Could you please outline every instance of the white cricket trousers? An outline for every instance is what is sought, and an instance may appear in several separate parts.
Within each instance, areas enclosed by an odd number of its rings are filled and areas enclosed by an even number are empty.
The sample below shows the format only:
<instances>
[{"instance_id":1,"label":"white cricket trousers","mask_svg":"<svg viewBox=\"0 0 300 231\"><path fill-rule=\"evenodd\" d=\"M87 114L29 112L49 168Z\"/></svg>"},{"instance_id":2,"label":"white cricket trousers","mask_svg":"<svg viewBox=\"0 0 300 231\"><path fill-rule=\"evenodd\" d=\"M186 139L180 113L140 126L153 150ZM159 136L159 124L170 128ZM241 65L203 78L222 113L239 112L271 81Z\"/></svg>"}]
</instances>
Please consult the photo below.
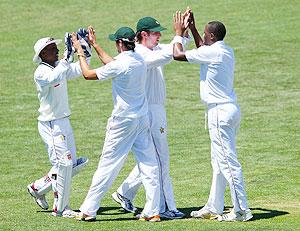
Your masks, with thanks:
<instances>
[{"instance_id":1,"label":"white cricket trousers","mask_svg":"<svg viewBox=\"0 0 300 231\"><path fill-rule=\"evenodd\" d=\"M222 214L224 207L224 195L226 187L226 181L229 184L232 202L235 211L245 210L248 209L246 193L243 180L242 172L242 168L237 158L236 145L236 134L238 130L241 118L240 109L238 105L234 103L225 103L221 104L208 104L208 125L211 144L211 161L213 173L211 188L209 198L205 207L212 212L218 214Z\"/></svg>"},{"instance_id":2,"label":"white cricket trousers","mask_svg":"<svg viewBox=\"0 0 300 231\"><path fill-rule=\"evenodd\" d=\"M160 212L162 213L168 210L177 210L176 207L171 179L170 176L170 163L169 150L167 138L167 128L166 113L164 105L158 104L150 104L149 107L150 132L154 143L155 152L158 162L160 181ZM117 191L120 194L132 201L136 195L138 190L142 183L142 178L137 164L133 169L129 175L120 186Z\"/></svg>"},{"instance_id":3,"label":"white cricket trousers","mask_svg":"<svg viewBox=\"0 0 300 231\"><path fill-rule=\"evenodd\" d=\"M38 195L43 195L50 190L49 184L52 184L51 181L52 174L57 174L59 161L62 160L64 155L71 153L72 160L74 165L76 165L76 149L74 137L72 128L69 120L69 116L64 118L51 121L38 121L38 127L39 133L41 137L45 144L52 167L48 173L48 174L41 178L35 181L33 185Z\"/></svg>"},{"instance_id":4,"label":"white cricket trousers","mask_svg":"<svg viewBox=\"0 0 300 231\"><path fill-rule=\"evenodd\" d=\"M146 193L146 203L143 212L146 216L153 216L159 214L159 202L160 198L159 189L159 173L152 140L149 129L149 119L147 115L139 118L125 118L111 117L108 122L105 140L101 157L100 158L97 170L94 174L90 188L84 201L80 208L80 211L91 216L95 216L100 206L100 202L104 195L109 189L124 164L125 161L130 150L134 153L138 168L141 172L142 181L144 185Z\"/></svg>"}]
</instances>

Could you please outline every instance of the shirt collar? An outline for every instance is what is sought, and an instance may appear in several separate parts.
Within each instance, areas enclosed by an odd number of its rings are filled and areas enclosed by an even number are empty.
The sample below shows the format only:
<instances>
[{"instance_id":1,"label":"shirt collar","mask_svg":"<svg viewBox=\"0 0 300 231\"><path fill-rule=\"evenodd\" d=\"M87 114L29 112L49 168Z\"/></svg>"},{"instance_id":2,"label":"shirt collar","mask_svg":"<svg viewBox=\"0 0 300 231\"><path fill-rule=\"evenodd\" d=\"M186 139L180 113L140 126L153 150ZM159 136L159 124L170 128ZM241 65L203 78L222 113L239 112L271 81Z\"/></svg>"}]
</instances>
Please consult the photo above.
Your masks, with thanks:
<instances>
[{"instance_id":1,"label":"shirt collar","mask_svg":"<svg viewBox=\"0 0 300 231\"><path fill-rule=\"evenodd\" d=\"M47 63L42 61L43 62L39 63L47 66L53 69L55 67Z\"/></svg>"},{"instance_id":2,"label":"shirt collar","mask_svg":"<svg viewBox=\"0 0 300 231\"><path fill-rule=\"evenodd\" d=\"M210 46L212 46L216 45L216 46L220 45L224 45L224 43L225 45L224 40L220 40L218 41L217 41Z\"/></svg>"}]
</instances>

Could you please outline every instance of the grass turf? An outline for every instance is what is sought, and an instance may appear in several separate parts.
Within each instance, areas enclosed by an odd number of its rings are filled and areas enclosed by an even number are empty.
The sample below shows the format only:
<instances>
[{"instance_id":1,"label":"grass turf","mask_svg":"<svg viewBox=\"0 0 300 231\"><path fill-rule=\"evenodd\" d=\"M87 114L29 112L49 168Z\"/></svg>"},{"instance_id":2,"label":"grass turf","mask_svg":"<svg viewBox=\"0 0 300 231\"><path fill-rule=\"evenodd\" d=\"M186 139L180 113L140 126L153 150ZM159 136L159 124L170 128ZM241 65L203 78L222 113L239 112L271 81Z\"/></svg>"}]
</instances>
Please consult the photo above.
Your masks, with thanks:
<instances>
[{"instance_id":1,"label":"grass turf","mask_svg":"<svg viewBox=\"0 0 300 231\"><path fill-rule=\"evenodd\" d=\"M1 181L0 198L0 230L9 230L149 230L300 230L300 179L299 175L300 157L299 115L300 81L298 77L299 47L300 35L297 31L300 19L300 1L287 0L280 4L274 0L261 0L186 1L172 0L160 1L92 1L80 0L55 1L2 0L0 4L2 10L0 30L2 39L0 46L1 53L0 84L1 99L0 128ZM114 44L107 39L107 35L123 25L128 25L134 28L138 19L148 15L157 18L168 30L164 32L161 41L167 43L173 37L172 22L172 14L178 9L183 10L188 5L194 10L198 31L202 31L205 23L216 19L224 22L227 28L226 42L234 48L236 57L235 87L243 116L237 144L240 162L242 163L249 203L254 215L253 221L245 223L220 223L212 221L195 220L190 218L153 224L135 221L131 214L125 214L111 199L110 195L127 175L134 165L133 158L130 154L127 162L113 186L102 201L96 222L87 224L70 219L60 219L49 216L49 212L41 211L26 192L26 184L48 172L49 163L45 149L37 130L36 122L38 103L33 77L35 66L31 61L33 56L33 44L39 37L52 36L62 39L65 31L73 31L90 24L95 26L98 42L111 54L116 55ZM187 214L205 204L209 193L211 176L208 133L204 129L204 109L199 100L199 66L173 62L165 67L165 73L167 88L167 102L169 141L171 156L171 173L178 208ZM112 111L111 86L109 81L103 83L84 81L82 78L69 82L69 95L72 112L71 122L73 127L79 155L87 155L90 159L90 163L86 169L73 180L71 200L71 206L75 209L79 207L86 194L98 162L104 138L106 121ZM142 207L144 203L144 194L142 189L135 201L135 205ZM100 66L95 54L92 61L92 67ZM227 207L231 205L228 190L225 198ZM47 199L52 203L52 195L48 195Z\"/></svg>"}]
</instances>

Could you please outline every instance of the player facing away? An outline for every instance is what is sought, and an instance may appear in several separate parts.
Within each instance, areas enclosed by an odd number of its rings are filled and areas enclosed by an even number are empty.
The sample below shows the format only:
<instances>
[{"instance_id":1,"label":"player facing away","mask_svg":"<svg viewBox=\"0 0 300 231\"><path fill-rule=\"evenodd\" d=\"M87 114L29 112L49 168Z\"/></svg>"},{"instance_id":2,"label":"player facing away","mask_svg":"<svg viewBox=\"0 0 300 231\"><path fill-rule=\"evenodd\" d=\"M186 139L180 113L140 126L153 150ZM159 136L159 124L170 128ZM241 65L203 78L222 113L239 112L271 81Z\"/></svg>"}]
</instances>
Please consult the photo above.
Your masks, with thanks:
<instances>
[{"instance_id":1,"label":"player facing away","mask_svg":"<svg viewBox=\"0 0 300 231\"><path fill-rule=\"evenodd\" d=\"M137 22L136 31L136 39L137 41L135 51L142 56L146 63L147 67L146 94L148 102L150 125L150 132L154 143L156 156L158 160L160 177L160 217L170 219L182 218L184 214L178 210L177 211L170 175L170 163L169 150L167 138L167 126L165 105L166 97L166 89L163 71L163 66L169 63L173 60L173 41L169 44L160 44L159 41L161 37L161 31L165 30L156 19L149 17L143 17ZM121 205L126 211L134 213L136 210L132 203L133 200L136 195L139 188L142 184L142 180L140 171L137 165L136 165L128 176L116 191L112 195L113 199ZM186 44L189 40L184 36Z\"/></svg>"},{"instance_id":2,"label":"player facing away","mask_svg":"<svg viewBox=\"0 0 300 231\"><path fill-rule=\"evenodd\" d=\"M237 158L236 145L236 135L240 122L240 110L233 87L234 73L234 54L232 49L223 42L226 32L225 26L220 21L214 21L210 22L205 26L204 31L203 40L200 36L196 28L192 11L188 17L189 23L185 25L186 19L177 11L174 17L174 29L176 34L174 48L174 59L200 65L200 93L202 102L207 106L208 125L211 144L211 162L213 171L213 175L210 193L208 200L205 206L200 210L191 212L191 216L196 218L211 219L217 218L220 221L245 221L249 220L253 217L247 203L247 198L242 173L242 168ZM197 49L183 51L182 40L182 36L187 27L188 25L193 35ZM230 213L223 214L224 204L224 195L226 186L226 182L229 184L233 208Z\"/></svg>"},{"instance_id":3,"label":"player facing away","mask_svg":"<svg viewBox=\"0 0 300 231\"><path fill-rule=\"evenodd\" d=\"M149 128L148 105L145 93L146 69L146 65L142 57L134 51L135 45L134 41L135 33L130 27L121 27L113 34L109 35L109 39L114 41L119 54L113 59L96 43L96 39L93 28L89 26L89 37L90 43L95 49L104 66L96 69L90 69L86 61L80 45L77 40L75 32L72 35L72 40L77 51L83 75L88 80L112 80L112 93L114 106L111 117L108 119L106 135L102 152L96 172L94 174L90 188L86 197L80 208L81 212L77 214L76 219L84 221L92 221L96 219L96 213L100 206L99 203L114 181L122 167L130 150L132 151L134 155L142 176L142 180L146 190L146 201L144 209L139 219L153 222L160 221L159 210L159 175L156 158L154 152L154 147Z\"/></svg>"},{"instance_id":4,"label":"player facing away","mask_svg":"<svg viewBox=\"0 0 300 231\"><path fill-rule=\"evenodd\" d=\"M71 187L71 177L79 172L80 169L86 165L88 159L84 157L76 159L76 148L72 128L69 119L71 113L69 109L67 87L67 80L81 76L81 71L79 63L72 63L74 53L72 47L70 34L66 32L65 39L65 50L63 59L58 61L58 50L57 46L61 41L48 37L39 39L34 46L35 54L33 61L39 64L34 74L34 79L38 94L38 98L40 102L38 122L38 127L39 133L46 146L52 167L47 175L35 181L27 186L28 191L34 198L37 204L43 209L48 209L48 204L45 198L45 194L52 189L54 194L53 216L74 217L75 213L69 207L69 199Z\"/></svg>"}]
</instances>

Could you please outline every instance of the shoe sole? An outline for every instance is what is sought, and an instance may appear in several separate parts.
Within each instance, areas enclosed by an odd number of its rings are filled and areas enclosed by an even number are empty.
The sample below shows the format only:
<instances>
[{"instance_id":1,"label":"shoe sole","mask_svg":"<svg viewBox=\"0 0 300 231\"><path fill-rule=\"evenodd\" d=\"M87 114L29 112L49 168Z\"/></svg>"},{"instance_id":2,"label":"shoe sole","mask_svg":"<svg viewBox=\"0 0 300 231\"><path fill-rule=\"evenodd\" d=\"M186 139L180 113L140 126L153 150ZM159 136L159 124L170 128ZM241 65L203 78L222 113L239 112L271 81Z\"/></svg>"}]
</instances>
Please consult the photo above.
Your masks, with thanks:
<instances>
[{"instance_id":1,"label":"shoe sole","mask_svg":"<svg viewBox=\"0 0 300 231\"><path fill-rule=\"evenodd\" d=\"M246 215L245 219L241 219L227 220L222 220L218 218L218 221L223 222L246 222L252 219L253 217L252 213L251 215L247 217Z\"/></svg>"},{"instance_id":2,"label":"shoe sole","mask_svg":"<svg viewBox=\"0 0 300 231\"><path fill-rule=\"evenodd\" d=\"M153 218L149 218L141 217L143 218L139 218L139 221L156 222L160 222L161 221L160 217L155 218L157 217Z\"/></svg>"},{"instance_id":3,"label":"shoe sole","mask_svg":"<svg viewBox=\"0 0 300 231\"><path fill-rule=\"evenodd\" d=\"M242 220L245 222L251 220L253 217L252 213L251 215L247 217L247 215L245 219L246 220Z\"/></svg>"},{"instance_id":4,"label":"shoe sole","mask_svg":"<svg viewBox=\"0 0 300 231\"><path fill-rule=\"evenodd\" d=\"M86 218L80 217L76 217L74 218L78 221L87 222L92 222L96 221L96 217L84 217Z\"/></svg>"},{"instance_id":5,"label":"shoe sole","mask_svg":"<svg viewBox=\"0 0 300 231\"><path fill-rule=\"evenodd\" d=\"M213 214L204 214L200 216L195 215L191 215L191 217L198 219L206 219L213 220L217 219L218 216Z\"/></svg>"},{"instance_id":6,"label":"shoe sole","mask_svg":"<svg viewBox=\"0 0 300 231\"><path fill-rule=\"evenodd\" d=\"M126 211L131 213L135 213L135 210L130 210L126 208L127 207L123 205L123 203L119 198L117 194L118 193L114 193L110 196L112 196L113 200L119 204L119 206L120 204L122 208Z\"/></svg>"},{"instance_id":7,"label":"shoe sole","mask_svg":"<svg viewBox=\"0 0 300 231\"><path fill-rule=\"evenodd\" d=\"M28 186L27 187L28 192L31 196L32 198L33 196L34 200L38 206L44 210L48 210L49 207L44 207L37 202L36 196L33 191L33 190L30 185Z\"/></svg>"},{"instance_id":8,"label":"shoe sole","mask_svg":"<svg viewBox=\"0 0 300 231\"><path fill-rule=\"evenodd\" d=\"M176 216L170 219L181 219L185 217L186 216L180 216L176 217Z\"/></svg>"},{"instance_id":9,"label":"shoe sole","mask_svg":"<svg viewBox=\"0 0 300 231\"><path fill-rule=\"evenodd\" d=\"M159 216L163 219L167 219L171 220L176 219L181 219L185 217L183 216L177 217L173 216L175 217L169 217L161 215Z\"/></svg>"}]
</instances>

